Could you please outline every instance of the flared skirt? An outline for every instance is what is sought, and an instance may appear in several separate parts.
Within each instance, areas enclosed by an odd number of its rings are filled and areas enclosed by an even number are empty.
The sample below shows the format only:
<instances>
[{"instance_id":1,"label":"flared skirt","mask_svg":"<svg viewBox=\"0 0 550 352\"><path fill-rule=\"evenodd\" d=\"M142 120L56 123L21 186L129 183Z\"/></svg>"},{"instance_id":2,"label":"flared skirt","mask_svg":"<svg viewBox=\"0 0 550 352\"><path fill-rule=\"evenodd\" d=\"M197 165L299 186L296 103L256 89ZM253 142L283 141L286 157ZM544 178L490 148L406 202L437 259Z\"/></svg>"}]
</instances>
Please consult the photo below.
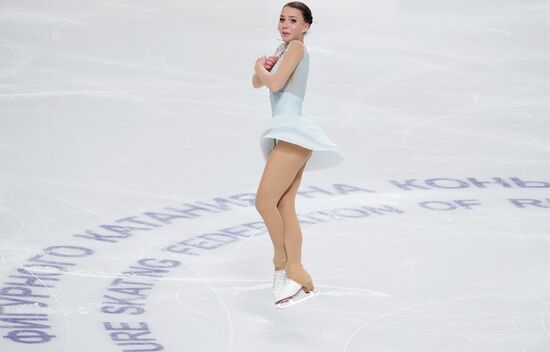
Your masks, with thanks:
<instances>
[{"instance_id":1,"label":"flared skirt","mask_svg":"<svg viewBox=\"0 0 550 352\"><path fill-rule=\"evenodd\" d=\"M273 115L268 127L260 134L260 144L263 156L266 161L273 150L278 140L282 140L291 143L296 144L313 151L312 155L306 164L304 171L312 171L332 167L340 163L344 158L342 150L326 134L314 121L302 115L288 114Z\"/></svg>"}]
</instances>

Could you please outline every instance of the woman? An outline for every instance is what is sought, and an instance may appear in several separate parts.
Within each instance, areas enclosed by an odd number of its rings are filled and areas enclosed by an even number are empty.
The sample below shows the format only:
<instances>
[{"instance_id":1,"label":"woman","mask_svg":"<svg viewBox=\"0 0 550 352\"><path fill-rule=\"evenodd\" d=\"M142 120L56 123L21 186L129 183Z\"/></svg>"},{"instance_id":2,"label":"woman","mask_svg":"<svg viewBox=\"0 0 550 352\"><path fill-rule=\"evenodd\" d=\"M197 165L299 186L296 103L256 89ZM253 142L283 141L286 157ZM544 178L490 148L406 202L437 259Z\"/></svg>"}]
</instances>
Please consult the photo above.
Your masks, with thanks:
<instances>
[{"instance_id":1,"label":"woman","mask_svg":"<svg viewBox=\"0 0 550 352\"><path fill-rule=\"evenodd\" d=\"M273 261L275 268L273 291L276 305L281 308L291 305L311 296L315 293L312 279L301 263L302 234L295 210L295 197L304 171L328 167L340 162L342 157L338 148L314 122L302 115L302 105L306 90L309 62L309 56L304 44L303 40L312 23L312 15L310 9L302 2L290 2L283 7L280 16L278 30L284 43L279 46L275 56L257 58L252 83L254 88L265 86L270 90L272 117L270 124L260 137L262 150L266 163L257 191L255 206L265 222L274 247Z\"/></svg>"}]
</instances>

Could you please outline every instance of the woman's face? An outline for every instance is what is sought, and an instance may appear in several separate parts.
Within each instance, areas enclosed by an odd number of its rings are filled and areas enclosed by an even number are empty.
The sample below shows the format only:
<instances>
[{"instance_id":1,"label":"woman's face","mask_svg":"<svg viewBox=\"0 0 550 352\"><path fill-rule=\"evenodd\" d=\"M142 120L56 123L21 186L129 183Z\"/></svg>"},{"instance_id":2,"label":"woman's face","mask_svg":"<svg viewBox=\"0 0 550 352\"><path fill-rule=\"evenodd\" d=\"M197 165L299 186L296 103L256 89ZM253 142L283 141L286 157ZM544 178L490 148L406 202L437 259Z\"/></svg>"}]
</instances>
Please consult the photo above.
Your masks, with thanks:
<instances>
[{"instance_id":1,"label":"woman's face","mask_svg":"<svg viewBox=\"0 0 550 352\"><path fill-rule=\"evenodd\" d=\"M300 10L290 7L283 7L280 16L278 27L279 32L284 42L287 43L292 40L298 39L303 41L304 32L309 29L310 24L305 22L302 14Z\"/></svg>"}]
</instances>

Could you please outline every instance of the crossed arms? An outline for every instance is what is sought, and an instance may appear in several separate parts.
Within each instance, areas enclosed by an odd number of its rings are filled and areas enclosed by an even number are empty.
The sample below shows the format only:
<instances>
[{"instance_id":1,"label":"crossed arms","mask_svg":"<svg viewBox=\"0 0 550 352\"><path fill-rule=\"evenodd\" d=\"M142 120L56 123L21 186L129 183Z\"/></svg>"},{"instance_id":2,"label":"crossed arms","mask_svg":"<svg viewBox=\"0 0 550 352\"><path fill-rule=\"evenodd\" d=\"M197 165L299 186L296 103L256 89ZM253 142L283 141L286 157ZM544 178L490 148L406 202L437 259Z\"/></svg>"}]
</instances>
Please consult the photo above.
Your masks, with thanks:
<instances>
[{"instance_id":1,"label":"crossed arms","mask_svg":"<svg viewBox=\"0 0 550 352\"><path fill-rule=\"evenodd\" d=\"M255 68L255 72L252 78L252 84L254 88L258 88L265 86L271 91L275 92L281 89L286 83L294 71L296 67L304 55L305 51L303 44L299 40L294 40L289 43L287 50L281 58L282 61L276 73L272 74L264 67L265 58L261 58L256 61Z\"/></svg>"}]
</instances>

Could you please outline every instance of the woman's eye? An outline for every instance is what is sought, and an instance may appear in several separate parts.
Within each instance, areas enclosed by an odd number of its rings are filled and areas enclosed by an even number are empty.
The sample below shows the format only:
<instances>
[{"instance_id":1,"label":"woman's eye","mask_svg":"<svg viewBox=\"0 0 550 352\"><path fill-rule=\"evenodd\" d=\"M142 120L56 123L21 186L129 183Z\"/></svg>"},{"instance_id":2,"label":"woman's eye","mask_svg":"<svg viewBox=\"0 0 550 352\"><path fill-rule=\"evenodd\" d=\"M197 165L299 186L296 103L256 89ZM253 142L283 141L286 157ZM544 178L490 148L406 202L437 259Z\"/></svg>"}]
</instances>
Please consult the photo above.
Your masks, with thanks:
<instances>
[{"instance_id":1,"label":"woman's eye","mask_svg":"<svg viewBox=\"0 0 550 352\"><path fill-rule=\"evenodd\" d=\"M291 23L295 23L297 21L295 20L291 20Z\"/></svg>"},{"instance_id":2,"label":"woman's eye","mask_svg":"<svg viewBox=\"0 0 550 352\"><path fill-rule=\"evenodd\" d=\"M285 20L281 18L280 21L281 22L283 22Z\"/></svg>"}]
</instances>

